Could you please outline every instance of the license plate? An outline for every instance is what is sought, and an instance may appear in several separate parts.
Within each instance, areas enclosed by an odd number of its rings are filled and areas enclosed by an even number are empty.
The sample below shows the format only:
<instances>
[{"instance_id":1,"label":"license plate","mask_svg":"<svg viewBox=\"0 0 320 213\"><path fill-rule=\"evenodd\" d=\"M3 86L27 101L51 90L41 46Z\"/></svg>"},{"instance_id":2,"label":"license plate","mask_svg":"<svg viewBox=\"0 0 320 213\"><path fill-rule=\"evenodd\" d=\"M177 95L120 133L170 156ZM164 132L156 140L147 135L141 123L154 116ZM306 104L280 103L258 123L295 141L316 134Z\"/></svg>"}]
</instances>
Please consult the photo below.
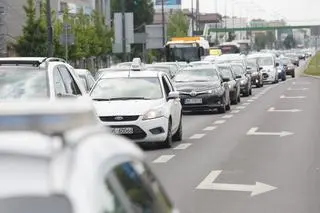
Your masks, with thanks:
<instances>
[{"instance_id":1,"label":"license plate","mask_svg":"<svg viewBox=\"0 0 320 213\"><path fill-rule=\"evenodd\" d=\"M122 135L126 135L133 134L133 128L129 127L125 128L112 128L112 133Z\"/></svg>"},{"instance_id":2,"label":"license plate","mask_svg":"<svg viewBox=\"0 0 320 213\"><path fill-rule=\"evenodd\" d=\"M185 99L185 104L202 104L202 99L196 98L194 99Z\"/></svg>"}]
</instances>

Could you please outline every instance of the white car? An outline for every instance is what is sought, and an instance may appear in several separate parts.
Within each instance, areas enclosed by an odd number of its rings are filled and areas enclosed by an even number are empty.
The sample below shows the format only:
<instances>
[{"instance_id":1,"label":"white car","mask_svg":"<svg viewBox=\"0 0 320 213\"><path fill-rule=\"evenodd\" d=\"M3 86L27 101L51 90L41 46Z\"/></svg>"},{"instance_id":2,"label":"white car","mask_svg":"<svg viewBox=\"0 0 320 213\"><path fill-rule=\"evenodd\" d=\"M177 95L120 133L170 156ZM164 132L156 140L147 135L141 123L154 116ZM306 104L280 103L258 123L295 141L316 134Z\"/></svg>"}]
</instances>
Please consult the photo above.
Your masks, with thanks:
<instances>
[{"instance_id":1,"label":"white car","mask_svg":"<svg viewBox=\"0 0 320 213\"><path fill-rule=\"evenodd\" d=\"M92 102L87 103L70 100L69 101L39 102L1 103L0 116L0 207L2 213L82 213L119 212L123 213L144 212L170 213L177 212L163 190L160 184L147 165L142 151L131 142L124 138L113 135L99 122L93 110Z\"/></svg>"},{"instance_id":2,"label":"white car","mask_svg":"<svg viewBox=\"0 0 320 213\"><path fill-rule=\"evenodd\" d=\"M61 98L74 98L85 95L86 91L77 75L74 72L71 66L62 59L57 58L17 57L11 57L7 58L0 58L0 74L1 72L0 81L1 82L0 89L0 101L24 99L32 100L37 99L42 99L44 98L53 100Z\"/></svg>"},{"instance_id":3,"label":"white car","mask_svg":"<svg viewBox=\"0 0 320 213\"><path fill-rule=\"evenodd\" d=\"M92 88L95 82L95 80L90 71L86 69L74 69L75 73L78 75L82 82L84 87L85 87L86 91L89 92Z\"/></svg>"},{"instance_id":4,"label":"white car","mask_svg":"<svg viewBox=\"0 0 320 213\"><path fill-rule=\"evenodd\" d=\"M93 89L91 90L90 95L93 100L96 111L100 119L105 126L110 126L115 134L123 135L137 142L161 142L167 147L172 147L172 140L177 141L182 140L182 108L179 97L179 92L175 91L169 78L166 73L153 71L125 71L121 72L116 72L106 73L98 79Z\"/></svg>"},{"instance_id":5,"label":"white car","mask_svg":"<svg viewBox=\"0 0 320 213\"><path fill-rule=\"evenodd\" d=\"M266 82L278 83L279 79L278 72L276 65L276 57L274 54L270 53L255 53L257 54L253 54L246 57L249 59L253 59L251 58L257 59L259 67L260 67L262 68L261 73L262 71L263 81Z\"/></svg>"}]
</instances>

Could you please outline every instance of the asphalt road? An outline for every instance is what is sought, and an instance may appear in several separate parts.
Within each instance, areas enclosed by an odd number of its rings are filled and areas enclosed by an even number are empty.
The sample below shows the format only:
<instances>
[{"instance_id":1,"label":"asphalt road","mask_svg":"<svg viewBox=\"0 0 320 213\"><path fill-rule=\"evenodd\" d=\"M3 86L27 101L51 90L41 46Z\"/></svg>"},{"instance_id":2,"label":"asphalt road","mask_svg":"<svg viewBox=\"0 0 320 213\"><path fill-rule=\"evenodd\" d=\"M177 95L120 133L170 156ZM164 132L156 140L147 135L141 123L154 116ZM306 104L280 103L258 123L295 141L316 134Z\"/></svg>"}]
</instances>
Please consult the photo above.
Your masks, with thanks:
<instances>
[{"instance_id":1,"label":"asphalt road","mask_svg":"<svg viewBox=\"0 0 320 213\"><path fill-rule=\"evenodd\" d=\"M232 111L225 114L207 114L185 115L183 119L184 140L176 145L174 149L159 149L146 152L148 161L170 196L182 213L244 213L270 212L277 213L300 213L304 212L313 213L320 212L320 93L320 79L297 76L294 80L289 77L287 81L265 86L253 90L253 96L241 99L241 103L232 107Z\"/></svg>"}]
</instances>

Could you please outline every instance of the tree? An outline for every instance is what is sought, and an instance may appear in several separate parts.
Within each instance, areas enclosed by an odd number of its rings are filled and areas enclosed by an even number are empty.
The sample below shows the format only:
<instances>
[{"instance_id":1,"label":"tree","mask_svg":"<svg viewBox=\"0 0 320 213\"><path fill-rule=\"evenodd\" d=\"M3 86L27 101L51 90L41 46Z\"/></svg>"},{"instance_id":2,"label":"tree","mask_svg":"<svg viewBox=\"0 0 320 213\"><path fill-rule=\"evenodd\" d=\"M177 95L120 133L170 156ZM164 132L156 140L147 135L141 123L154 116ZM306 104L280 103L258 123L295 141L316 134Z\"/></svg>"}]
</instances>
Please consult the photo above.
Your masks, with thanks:
<instances>
[{"instance_id":1,"label":"tree","mask_svg":"<svg viewBox=\"0 0 320 213\"><path fill-rule=\"evenodd\" d=\"M23 8L26 15L26 21L23 27L23 31L22 35L18 39L17 43L15 46L17 53L21 56L29 57L36 56L47 56L47 32L45 14L45 8L43 3L40 12L40 17L36 19L36 13L35 9L34 0L27 0L27 4Z\"/></svg>"},{"instance_id":2,"label":"tree","mask_svg":"<svg viewBox=\"0 0 320 213\"><path fill-rule=\"evenodd\" d=\"M275 33L272 31L267 31L266 35L266 39L267 45L271 48L272 48L274 43L276 40Z\"/></svg>"},{"instance_id":3,"label":"tree","mask_svg":"<svg viewBox=\"0 0 320 213\"><path fill-rule=\"evenodd\" d=\"M267 42L267 38L265 34L261 33L260 34L256 34L255 39L255 45L257 50L265 49Z\"/></svg>"},{"instance_id":4,"label":"tree","mask_svg":"<svg viewBox=\"0 0 320 213\"><path fill-rule=\"evenodd\" d=\"M154 9L153 0L125 0L125 11L128 12L133 12L134 16L134 28L139 32L143 32L144 28L144 25L153 23ZM111 8L112 14L116 12L121 12L121 0L112 0L111 3Z\"/></svg>"},{"instance_id":5,"label":"tree","mask_svg":"<svg viewBox=\"0 0 320 213\"><path fill-rule=\"evenodd\" d=\"M188 27L189 27L187 18L186 17L182 11L178 11L169 16L167 30L167 36L170 37L180 37L187 36L188 32Z\"/></svg>"},{"instance_id":6,"label":"tree","mask_svg":"<svg viewBox=\"0 0 320 213\"><path fill-rule=\"evenodd\" d=\"M228 32L228 37L227 41L229 42L233 41L236 37L236 34L233 32Z\"/></svg>"},{"instance_id":7,"label":"tree","mask_svg":"<svg viewBox=\"0 0 320 213\"><path fill-rule=\"evenodd\" d=\"M295 47L296 46L296 42L292 34L289 34L285 39L283 43L286 49L290 49Z\"/></svg>"}]
</instances>

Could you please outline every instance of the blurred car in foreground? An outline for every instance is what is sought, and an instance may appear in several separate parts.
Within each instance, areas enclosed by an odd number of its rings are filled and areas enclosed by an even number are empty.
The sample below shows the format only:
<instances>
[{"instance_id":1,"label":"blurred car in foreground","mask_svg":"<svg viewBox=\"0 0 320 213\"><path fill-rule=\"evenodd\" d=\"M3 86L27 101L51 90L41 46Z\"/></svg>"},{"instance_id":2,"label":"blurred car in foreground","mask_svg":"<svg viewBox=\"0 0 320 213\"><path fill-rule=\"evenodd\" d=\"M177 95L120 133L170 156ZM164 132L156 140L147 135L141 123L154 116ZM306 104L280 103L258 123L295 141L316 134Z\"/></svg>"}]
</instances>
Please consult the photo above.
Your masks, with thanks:
<instances>
[{"instance_id":1,"label":"blurred car in foreground","mask_svg":"<svg viewBox=\"0 0 320 213\"><path fill-rule=\"evenodd\" d=\"M89 92L93 86L95 82L94 78L89 70L85 69L74 69L74 70L81 80L87 92Z\"/></svg>"},{"instance_id":2,"label":"blurred car in foreground","mask_svg":"<svg viewBox=\"0 0 320 213\"><path fill-rule=\"evenodd\" d=\"M60 102L35 102L3 103L0 113L0 171L1 179L0 184L1 192L0 204L1 212L8 213L90 213L113 212L129 213L136 212L154 212L161 213L176 212L171 202L146 163L142 151L132 143L124 138L113 135L100 123L95 115L91 102L76 102L71 100Z\"/></svg>"},{"instance_id":3,"label":"blurred car in foreground","mask_svg":"<svg viewBox=\"0 0 320 213\"><path fill-rule=\"evenodd\" d=\"M86 91L79 78L70 66L63 59L55 58L18 57L20 58L13 57L8 58L0 58L0 101L24 99L32 100L42 98L52 99L67 98L76 98L85 95Z\"/></svg>"},{"instance_id":4,"label":"blurred car in foreground","mask_svg":"<svg viewBox=\"0 0 320 213\"><path fill-rule=\"evenodd\" d=\"M127 72L118 72L106 73L100 77L90 94L93 100L98 115L103 124L111 127L113 132L116 134L125 136L139 143L146 142L159 142L168 147L172 147L174 141L178 141L182 140L182 108L180 103L179 94L174 88L168 76L164 72L148 71L129 71Z\"/></svg>"},{"instance_id":5,"label":"blurred car in foreground","mask_svg":"<svg viewBox=\"0 0 320 213\"><path fill-rule=\"evenodd\" d=\"M177 89L180 93L180 97L183 110L193 111L197 111L212 110L217 109L220 113L224 113L228 110L230 110L230 104L229 89L228 84L223 82L223 79L221 79L217 70L213 65L209 66L199 66L186 69L178 74L175 78L175 85Z\"/></svg>"}]
</instances>

